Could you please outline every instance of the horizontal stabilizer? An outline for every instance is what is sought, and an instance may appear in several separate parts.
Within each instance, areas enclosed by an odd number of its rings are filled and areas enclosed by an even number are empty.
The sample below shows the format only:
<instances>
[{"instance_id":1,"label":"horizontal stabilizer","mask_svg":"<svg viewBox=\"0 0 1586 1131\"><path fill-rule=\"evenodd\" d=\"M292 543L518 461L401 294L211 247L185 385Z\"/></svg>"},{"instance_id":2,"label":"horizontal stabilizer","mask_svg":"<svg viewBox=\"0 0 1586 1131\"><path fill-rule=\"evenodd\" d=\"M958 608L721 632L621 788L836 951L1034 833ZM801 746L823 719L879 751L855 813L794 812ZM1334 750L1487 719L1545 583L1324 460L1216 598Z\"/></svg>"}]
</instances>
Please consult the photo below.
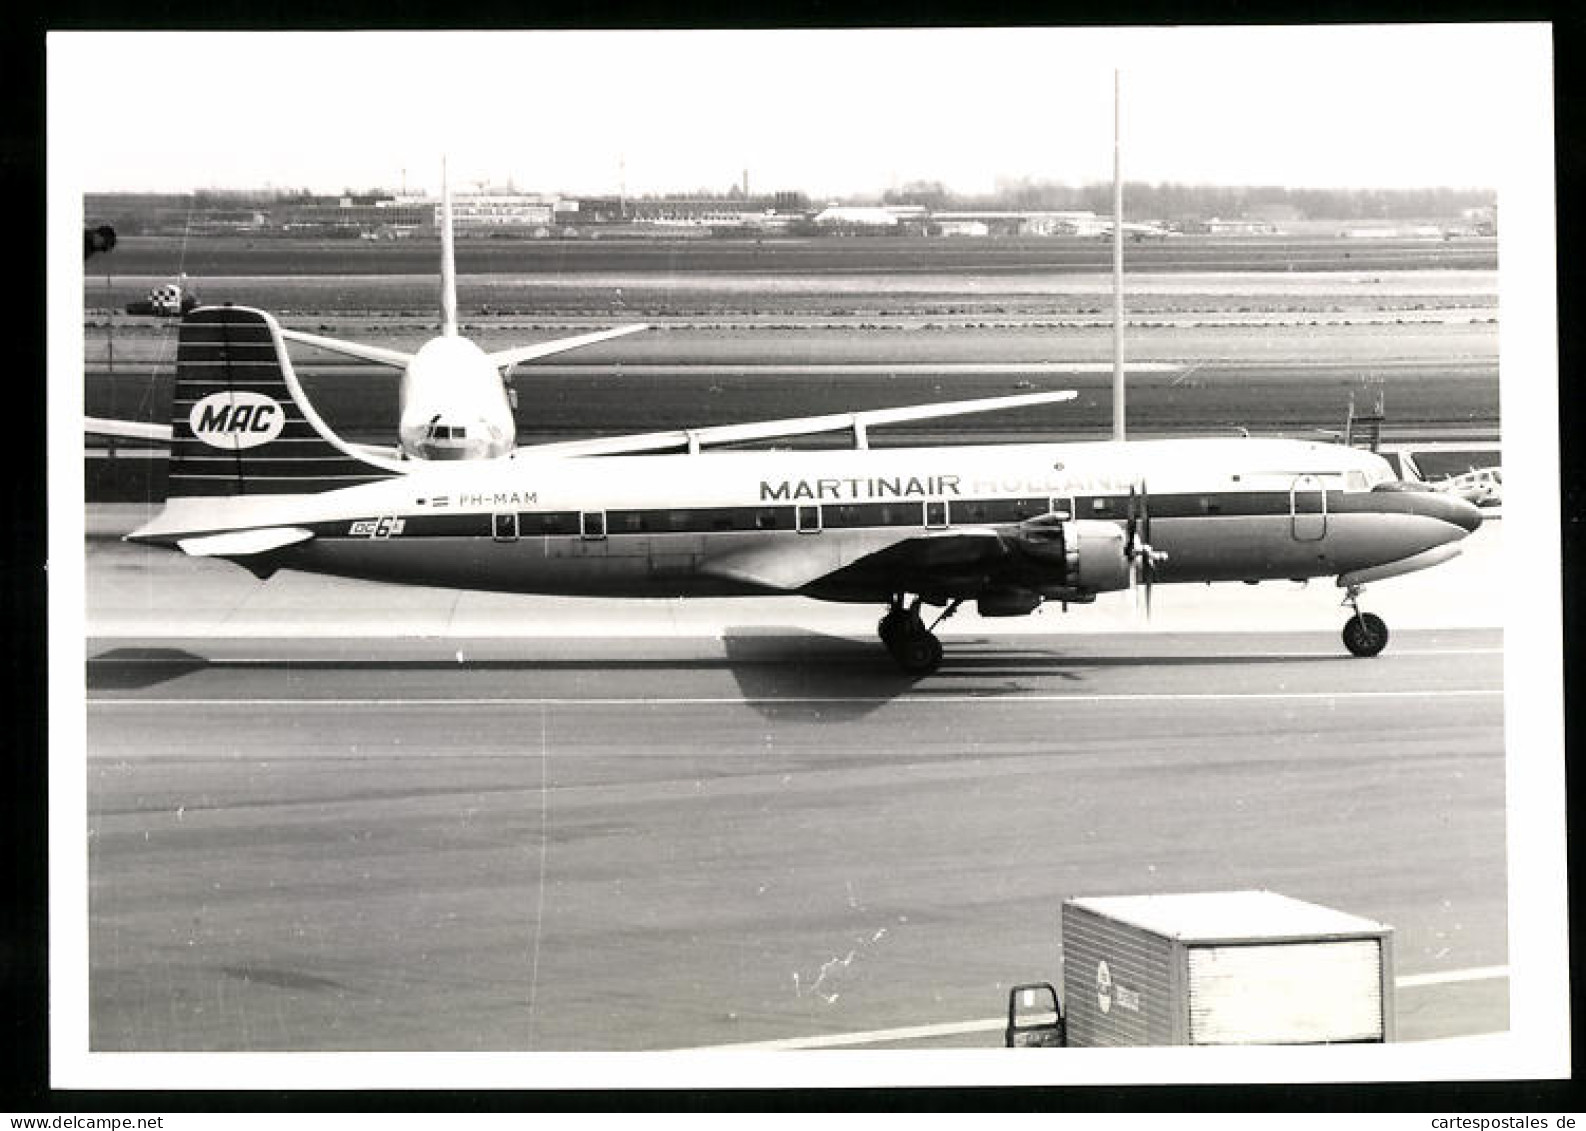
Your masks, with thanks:
<instances>
[{"instance_id":1,"label":"horizontal stabilizer","mask_svg":"<svg viewBox=\"0 0 1586 1131\"><path fill-rule=\"evenodd\" d=\"M193 556L236 557L263 553L305 541L313 537L312 531L297 527L276 527L239 531L177 540L177 544L183 552Z\"/></svg>"},{"instance_id":2,"label":"horizontal stabilizer","mask_svg":"<svg viewBox=\"0 0 1586 1131\"><path fill-rule=\"evenodd\" d=\"M134 422L90 417L84 417L84 431L89 434L166 443L172 440L172 426L168 424Z\"/></svg>"},{"instance_id":3,"label":"horizontal stabilizer","mask_svg":"<svg viewBox=\"0 0 1586 1131\"><path fill-rule=\"evenodd\" d=\"M683 449L692 451L707 446L754 441L853 429L857 447L867 447L866 430L873 426L1042 405L1068 401L1078 397L1073 389L1016 395L795 418L552 443L519 449L519 455L579 456L627 454Z\"/></svg>"},{"instance_id":4,"label":"horizontal stabilizer","mask_svg":"<svg viewBox=\"0 0 1586 1131\"><path fill-rule=\"evenodd\" d=\"M489 361L498 368L508 368L519 363L568 351L648 329L649 324L631 324L577 336L552 340L515 348L488 353Z\"/></svg>"},{"instance_id":5,"label":"horizontal stabilizer","mask_svg":"<svg viewBox=\"0 0 1586 1131\"><path fill-rule=\"evenodd\" d=\"M281 327L280 332L283 338L329 351L364 360L397 368L406 368L412 359L412 355L391 349L319 336Z\"/></svg>"}]
</instances>

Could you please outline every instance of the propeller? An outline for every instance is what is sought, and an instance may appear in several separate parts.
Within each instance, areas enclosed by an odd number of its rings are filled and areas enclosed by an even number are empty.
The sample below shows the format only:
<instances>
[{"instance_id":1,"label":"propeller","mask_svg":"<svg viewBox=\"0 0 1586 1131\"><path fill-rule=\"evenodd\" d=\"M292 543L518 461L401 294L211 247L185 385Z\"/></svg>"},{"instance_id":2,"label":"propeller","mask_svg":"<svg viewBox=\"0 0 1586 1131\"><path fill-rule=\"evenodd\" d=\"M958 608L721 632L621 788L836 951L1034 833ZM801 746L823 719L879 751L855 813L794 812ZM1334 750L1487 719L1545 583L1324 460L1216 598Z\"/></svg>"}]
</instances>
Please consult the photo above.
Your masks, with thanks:
<instances>
[{"instance_id":1,"label":"propeller","mask_svg":"<svg viewBox=\"0 0 1586 1131\"><path fill-rule=\"evenodd\" d=\"M1138 488L1131 483L1128 500L1125 553L1130 565L1130 586L1135 595L1138 609L1140 589L1143 588L1145 612L1147 619L1151 614L1153 585L1156 563L1166 555L1150 546L1151 523L1147 483L1142 478Z\"/></svg>"}]
</instances>

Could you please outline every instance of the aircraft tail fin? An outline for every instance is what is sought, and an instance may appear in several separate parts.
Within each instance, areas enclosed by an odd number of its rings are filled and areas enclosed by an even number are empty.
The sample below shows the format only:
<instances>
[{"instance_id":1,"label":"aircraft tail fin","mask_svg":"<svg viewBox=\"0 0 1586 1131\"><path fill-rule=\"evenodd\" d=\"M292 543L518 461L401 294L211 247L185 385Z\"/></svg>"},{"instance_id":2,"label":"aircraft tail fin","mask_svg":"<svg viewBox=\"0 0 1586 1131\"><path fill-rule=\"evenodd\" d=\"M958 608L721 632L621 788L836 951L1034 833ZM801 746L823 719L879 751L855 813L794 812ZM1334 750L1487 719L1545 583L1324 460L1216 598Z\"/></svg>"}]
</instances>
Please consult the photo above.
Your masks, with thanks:
<instances>
[{"instance_id":1,"label":"aircraft tail fin","mask_svg":"<svg viewBox=\"0 0 1586 1131\"><path fill-rule=\"evenodd\" d=\"M442 253L441 276L441 334L446 337L455 337L458 333L455 254L451 195L443 164L443 177L441 211L441 245Z\"/></svg>"},{"instance_id":2,"label":"aircraft tail fin","mask_svg":"<svg viewBox=\"0 0 1586 1131\"><path fill-rule=\"evenodd\" d=\"M249 307L201 307L185 316L179 330L167 498L318 493L390 477L401 472L395 461L383 461L359 452L332 432L309 403L291 366L279 326L271 315Z\"/></svg>"}]
</instances>

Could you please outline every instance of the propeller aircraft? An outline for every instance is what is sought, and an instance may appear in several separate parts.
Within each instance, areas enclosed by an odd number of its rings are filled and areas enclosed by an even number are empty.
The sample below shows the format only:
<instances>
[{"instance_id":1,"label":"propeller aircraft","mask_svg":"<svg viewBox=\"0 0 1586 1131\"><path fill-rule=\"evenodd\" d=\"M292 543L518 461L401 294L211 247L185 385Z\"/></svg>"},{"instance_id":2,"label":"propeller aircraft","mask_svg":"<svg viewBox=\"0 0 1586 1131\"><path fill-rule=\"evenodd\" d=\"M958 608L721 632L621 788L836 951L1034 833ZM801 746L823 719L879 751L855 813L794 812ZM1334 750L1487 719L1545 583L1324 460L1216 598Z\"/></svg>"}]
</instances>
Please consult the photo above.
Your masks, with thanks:
<instances>
[{"instance_id":1,"label":"propeller aircraft","mask_svg":"<svg viewBox=\"0 0 1586 1131\"><path fill-rule=\"evenodd\" d=\"M170 440L169 491L165 508L128 538L238 563L262 578L282 568L393 582L526 593L628 597L790 595L882 606L877 635L900 667L914 676L933 672L944 656L934 627L971 600L982 617L1027 616L1047 601L1082 605L1109 591L1143 589L1148 609L1154 584L1335 577L1351 610L1342 641L1357 656L1377 655L1388 643L1388 626L1357 603L1365 584L1444 563L1482 520L1477 507L1453 494L1399 481L1381 456L1336 443L1244 437L873 449L870 427L970 413L1031 409L1073 399L1069 390L521 446L502 373L521 362L644 329L638 324L491 353L459 335L449 192L442 192L441 334L412 354L284 329L267 311L228 305L193 309L180 323L171 428L90 420L88 430ZM323 421L301 386L287 349L289 340L404 369L399 442L395 449L349 443ZM852 433L847 450L721 450L730 445L833 431Z\"/></svg>"}]
</instances>

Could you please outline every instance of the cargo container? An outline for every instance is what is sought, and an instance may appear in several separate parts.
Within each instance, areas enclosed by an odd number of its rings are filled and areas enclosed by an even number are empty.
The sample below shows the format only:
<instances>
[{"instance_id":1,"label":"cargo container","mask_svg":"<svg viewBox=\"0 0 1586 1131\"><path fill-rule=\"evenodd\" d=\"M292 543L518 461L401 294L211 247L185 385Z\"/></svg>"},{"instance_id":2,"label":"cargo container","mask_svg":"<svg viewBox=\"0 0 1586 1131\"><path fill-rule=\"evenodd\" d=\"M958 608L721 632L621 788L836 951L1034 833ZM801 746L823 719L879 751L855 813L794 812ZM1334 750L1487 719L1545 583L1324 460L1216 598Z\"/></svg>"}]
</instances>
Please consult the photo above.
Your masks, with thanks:
<instances>
[{"instance_id":1,"label":"cargo container","mask_svg":"<svg viewBox=\"0 0 1586 1131\"><path fill-rule=\"evenodd\" d=\"M1029 986L1017 987L1010 1003L1006 1044L1029 1047L1055 1043L1049 1030L1060 1030L1065 1044L1074 1047L1382 1042L1393 1040L1393 988L1392 927L1265 890L1070 899L1061 906L1063 993L1055 1024L1044 1009L1034 1024L1019 1020L1041 996Z\"/></svg>"}]
</instances>

